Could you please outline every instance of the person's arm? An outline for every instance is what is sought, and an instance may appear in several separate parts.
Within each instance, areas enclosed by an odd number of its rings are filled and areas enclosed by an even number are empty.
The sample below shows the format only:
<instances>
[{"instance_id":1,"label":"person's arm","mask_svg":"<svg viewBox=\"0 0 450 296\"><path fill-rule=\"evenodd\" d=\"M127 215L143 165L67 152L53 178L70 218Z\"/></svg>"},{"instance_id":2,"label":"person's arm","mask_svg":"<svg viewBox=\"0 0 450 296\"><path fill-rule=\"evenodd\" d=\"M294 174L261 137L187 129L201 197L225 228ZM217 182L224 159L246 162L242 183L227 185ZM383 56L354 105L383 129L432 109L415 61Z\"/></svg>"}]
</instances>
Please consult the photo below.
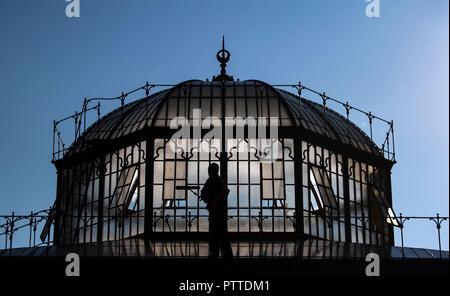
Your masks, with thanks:
<instances>
[{"instance_id":1,"label":"person's arm","mask_svg":"<svg viewBox=\"0 0 450 296\"><path fill-rule=\"evenodd\" d=\"M229 188L228 190L225 184L225 181L222 179L221 178L222 189L219 195L216 200L217 202L224 199L227 200L228 195L230 191Z\"/></svg>"},{"instance_id":2,"label":"person's arm","mask_svg":"<svg viewBox=\"0 0 450 296\"><path fill-rule=\"evenodd\" d=\"M210 180L207 180L204 186L201 191L200 198L202 200L207 203L209 202L211 198L210 198L209 181Z\"/></svg>"}]
</instances>

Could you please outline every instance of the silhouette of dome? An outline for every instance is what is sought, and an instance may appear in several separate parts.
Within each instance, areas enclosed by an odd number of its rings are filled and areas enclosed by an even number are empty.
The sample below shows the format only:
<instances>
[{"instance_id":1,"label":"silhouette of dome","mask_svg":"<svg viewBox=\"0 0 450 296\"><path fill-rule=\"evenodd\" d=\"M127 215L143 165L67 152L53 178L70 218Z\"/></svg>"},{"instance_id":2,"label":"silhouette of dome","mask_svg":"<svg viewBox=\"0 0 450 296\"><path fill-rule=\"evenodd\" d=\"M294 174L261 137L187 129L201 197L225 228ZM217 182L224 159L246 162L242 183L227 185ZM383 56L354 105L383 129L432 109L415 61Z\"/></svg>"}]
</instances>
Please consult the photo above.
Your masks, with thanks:
<instances>
[{"instance_id":1,"label":"silhouette of dome","mask_svg":"<svg viewBox=\"0 0 450 296\"><path fill-rule=\"evenodd\" d=\"M115 140L141 132L151 127L170 127L170 121L179 115L192 120L192 111L197 108L201 109L201 119L212 116L222 119L223 116L245 118L252 116L256 118L261 117L279 117L279 127L299 127L306 132L323 137L338 144L348 145L355 149L381 157L380 149L365 133L349 120L331 109L326 108L326 116L323 106L312 101L305 99L284 90L275 88L266 83L257 80L237 81L227 81L223 83L218 81L211 81L189 80L169 89L158 92L147 97L127 104L111 112L92 125L74 144L69 155L88 147L90 143L101 141ZM224 111L221 102L222 90L224 94Z\"/></svg>"}]
</instances>

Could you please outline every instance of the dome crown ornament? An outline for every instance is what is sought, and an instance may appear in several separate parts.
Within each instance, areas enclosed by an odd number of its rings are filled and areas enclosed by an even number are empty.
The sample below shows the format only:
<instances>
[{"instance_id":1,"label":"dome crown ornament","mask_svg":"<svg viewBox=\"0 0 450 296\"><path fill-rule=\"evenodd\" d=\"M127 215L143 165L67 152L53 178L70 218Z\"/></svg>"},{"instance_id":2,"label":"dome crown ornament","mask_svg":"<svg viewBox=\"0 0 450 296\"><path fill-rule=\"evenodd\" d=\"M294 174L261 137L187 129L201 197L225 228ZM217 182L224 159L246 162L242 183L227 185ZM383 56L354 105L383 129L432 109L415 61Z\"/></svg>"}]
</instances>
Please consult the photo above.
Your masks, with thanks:
<instances>
[{"instance_id":1,"label":"dome crown ornament","mask_svg":"<svg viewBox=\"0 0 450 296\"><path fill-rule=\"evenodd\" d=\"M226 74L226 64L230 59L231 55L229 51L225 49L225 44L224 37L223 35L222 42L222 49L218 51L216 56L218 61L220 62L221 72L221 74L217 76L213 76L213 81L234 81L233 76L230 76Z\"/></svg>"}]
</instances>

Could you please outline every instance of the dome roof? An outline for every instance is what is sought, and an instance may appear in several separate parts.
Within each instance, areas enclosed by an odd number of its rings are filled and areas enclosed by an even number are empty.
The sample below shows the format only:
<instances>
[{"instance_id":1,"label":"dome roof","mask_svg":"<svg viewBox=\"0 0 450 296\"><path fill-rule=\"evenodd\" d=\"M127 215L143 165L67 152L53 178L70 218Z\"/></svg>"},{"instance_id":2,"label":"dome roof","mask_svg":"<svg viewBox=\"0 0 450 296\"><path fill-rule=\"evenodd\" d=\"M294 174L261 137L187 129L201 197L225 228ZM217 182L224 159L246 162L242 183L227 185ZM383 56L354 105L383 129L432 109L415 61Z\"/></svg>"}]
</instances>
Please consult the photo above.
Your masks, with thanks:
<instances>
[{"instance_id":1,"label":"dome roof","mask_svg":"<svg viewBox=\"0 0 450 296\"><path fill-rule=\"evenodd\" d=\"M170 121L177 116L182 116L192 121L192 109L201 109L201 119L212 116L220 118L224 117L279 117L279 127L299 127L307 132L324 137L338 143L349 145L358 150L382 157L380 150L374 142L360 129L353 123L333 110L326 108L326 113L323 106L283 90L275 88L266 83L254 80L240 81L210 81L190 80L168 89L156 93L118 108L106 115L93 124L73 143L68 155L76 153L82 150L92 142L113 140L136 133L150 127L170 127ZM222 96L225 100L222 106Z\"/></svg>"}]
</instances>

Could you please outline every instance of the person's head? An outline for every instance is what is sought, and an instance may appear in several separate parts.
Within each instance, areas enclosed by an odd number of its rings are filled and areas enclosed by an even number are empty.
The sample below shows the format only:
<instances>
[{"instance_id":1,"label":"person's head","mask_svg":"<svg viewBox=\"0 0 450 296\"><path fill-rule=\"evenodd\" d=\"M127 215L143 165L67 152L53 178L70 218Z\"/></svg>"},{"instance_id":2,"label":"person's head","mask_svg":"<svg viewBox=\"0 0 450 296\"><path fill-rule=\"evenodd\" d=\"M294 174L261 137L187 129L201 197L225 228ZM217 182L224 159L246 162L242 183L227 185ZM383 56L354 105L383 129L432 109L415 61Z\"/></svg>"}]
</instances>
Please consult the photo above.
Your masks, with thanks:
<instances>
[{"instance_id":1,"label":"person's head","mask_svg":"<svg viewBox=\"0 0 450 296\"><path fill-rule=\"evenodd\" d=\"M211 163L208 168L208 171L209 177L214 177L218 176L219 170L219 165L215 163Z\"/></svg>"}]
</instances>

